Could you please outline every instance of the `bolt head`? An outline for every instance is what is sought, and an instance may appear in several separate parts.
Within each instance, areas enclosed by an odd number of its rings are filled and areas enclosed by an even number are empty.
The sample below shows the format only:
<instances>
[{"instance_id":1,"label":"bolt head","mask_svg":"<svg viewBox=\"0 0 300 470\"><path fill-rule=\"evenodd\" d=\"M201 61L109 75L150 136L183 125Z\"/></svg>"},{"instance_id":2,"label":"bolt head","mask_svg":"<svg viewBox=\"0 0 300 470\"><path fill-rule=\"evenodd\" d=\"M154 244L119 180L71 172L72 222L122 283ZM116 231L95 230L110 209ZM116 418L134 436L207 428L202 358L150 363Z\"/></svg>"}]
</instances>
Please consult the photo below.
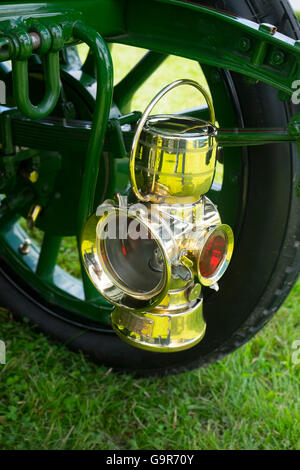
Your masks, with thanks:
<instances>
[{"instance_id":1,"label":"bolt head","mask_svg":"<svg viewBox=\"0 0 300 470\"><path fill-rule=\"evenodd\" d=\"M34 32L30 32L30 36L32 43L33 50L34 50L38 49L41 45L41 38L39 34L33 31Z\"/></svg>"},{"instance_id":2,"label":"bolt head","mask_svg":"<svg viewBox=\"0 0 300 470\"><path fill-rule=\"evenodd\" d=\"M246 37L242 37L239 42L239 47L242 51L246 52L250 50L252 44L250 39Z\"/></svg>"},{"instance_id":3,"label":"bolt head","mask_svg":"<svg viewBox=\"0 0 300 470\"><path fill-rule=\"evenodd\" d=\"M280 51L275 51L271 57L271 61L270 59L271 65L275 65L279 66L283 64L284 63L285 57L284 53Z\"/></svg>"},{"instance_id":4,"label":"bolt head","mask_svg":"<svg viewBox=\"0 0 300 470\"><path fill-rule=\"evenodd\" d=\"M26 239L23 244L20 245L18 249L19 253L23 255L25 255L29 254L30 250L31 243L30 239Z\"/></svg>"}]
</instances>

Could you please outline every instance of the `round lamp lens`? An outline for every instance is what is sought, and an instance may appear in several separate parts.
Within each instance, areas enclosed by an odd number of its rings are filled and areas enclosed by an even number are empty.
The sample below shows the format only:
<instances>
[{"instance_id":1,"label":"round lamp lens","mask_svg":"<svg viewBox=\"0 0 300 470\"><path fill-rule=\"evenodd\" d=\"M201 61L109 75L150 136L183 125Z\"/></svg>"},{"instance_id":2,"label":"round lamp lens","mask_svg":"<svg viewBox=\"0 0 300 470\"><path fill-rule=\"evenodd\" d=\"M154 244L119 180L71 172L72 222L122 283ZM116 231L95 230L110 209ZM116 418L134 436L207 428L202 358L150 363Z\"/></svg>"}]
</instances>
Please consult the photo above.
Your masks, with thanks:
<instances>
[{"instance_id":1,"label":"round lamp lens","mask_svg":"<svg viewBox=\"0 0 300 470\"><path fill-rule=\"evenodd\" d=\"M217 271L222 262L226 256L227 252L227 239L226 234L222 231L218 231L213 233L206 243L202 251L199 263L200 272L203 277L208 279L212 277Z\"/></svg>"},{"instance_id":2,"label":"round lamp lens","mask_svg":"<svg viewBox=\"0 0 300 470\"><path fill-rule=\"evenodd\" d=\"M165 275L165 267L160 247L155 239L151 238L151 234L145 226L141 223L137 224L135 220L121 214L117 215L117 226L116 237L112 238L106 238L103 243L102 258L110 274L118 283L121 289L125 292L146 295L154 291L162 290L163 282ZM134 233L134 237L131 236L130 223L135 223Z\"/></svg>"}]
</instances>

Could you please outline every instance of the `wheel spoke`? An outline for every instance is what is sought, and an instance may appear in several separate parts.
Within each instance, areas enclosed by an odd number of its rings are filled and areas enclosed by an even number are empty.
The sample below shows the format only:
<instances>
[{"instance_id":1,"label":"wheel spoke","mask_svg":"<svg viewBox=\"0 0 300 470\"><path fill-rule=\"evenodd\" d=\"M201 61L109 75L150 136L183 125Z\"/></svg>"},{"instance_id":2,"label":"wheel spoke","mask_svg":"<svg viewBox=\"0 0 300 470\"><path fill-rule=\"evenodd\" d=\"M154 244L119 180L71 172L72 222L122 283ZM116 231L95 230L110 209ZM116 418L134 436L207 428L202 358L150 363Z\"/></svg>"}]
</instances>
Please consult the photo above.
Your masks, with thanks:
<instances>
[{"instance_id":1,"label":"wheel spoke","mask_svg":"<svg viewBox=\"0 0 300 470\"><path fill-rule=\"evenodd\" d=\"M129 102L134 94L137 90L150 76L162 63L168 56L164 54L148 51L142 58L130 71L116 86L114 90L114 100L121 110Z\"/></svg>"},{"instance_id":2,"label":"wheel spoke","mask_svg":"<svg viewBox=\"0 0 300 470\"><path fill-rule=\"evenodd\" d=\"M38 263L36 271L36 274L44 280L53 281L53 276L60 247L62 239L61 237L52 235L45 233L43 240Z\"/></svg>"}]
</instances>

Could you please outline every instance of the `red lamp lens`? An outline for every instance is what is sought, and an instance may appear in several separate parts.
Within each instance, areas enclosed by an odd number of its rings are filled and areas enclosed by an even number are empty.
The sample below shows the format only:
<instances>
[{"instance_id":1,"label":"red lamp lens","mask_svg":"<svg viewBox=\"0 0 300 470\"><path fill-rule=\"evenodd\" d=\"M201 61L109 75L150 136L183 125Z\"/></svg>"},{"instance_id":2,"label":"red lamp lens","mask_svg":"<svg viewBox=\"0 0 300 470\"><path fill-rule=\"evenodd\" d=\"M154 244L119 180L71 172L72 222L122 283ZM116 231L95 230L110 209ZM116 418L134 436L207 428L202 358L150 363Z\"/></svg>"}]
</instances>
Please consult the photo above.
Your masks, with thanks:
<instances>
[{"instance_id":1,"label":"red lamp lens","mask_svg":"<svg viewBox=\"0 0 300 470\"><path fill-rule=\"evenodd\" d=\"M214 275L223 259L225 258L227 249L227 243L225 235L223 232L217 232L209 238L202 251L199 263L200 272L202 276L206 278L210 278Z\"/></svg>"}]
</instances>

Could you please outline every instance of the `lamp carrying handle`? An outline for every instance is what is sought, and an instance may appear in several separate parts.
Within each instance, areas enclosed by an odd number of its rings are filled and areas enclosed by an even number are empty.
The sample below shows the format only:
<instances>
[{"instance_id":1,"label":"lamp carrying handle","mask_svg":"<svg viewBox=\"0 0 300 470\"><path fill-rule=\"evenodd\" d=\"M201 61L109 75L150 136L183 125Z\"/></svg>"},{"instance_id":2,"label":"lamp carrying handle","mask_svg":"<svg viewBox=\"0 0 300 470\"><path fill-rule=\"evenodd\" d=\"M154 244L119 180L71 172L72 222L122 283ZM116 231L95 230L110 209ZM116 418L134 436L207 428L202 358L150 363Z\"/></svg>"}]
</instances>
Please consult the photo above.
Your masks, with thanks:
<instances>
[{"instance_id":1,"label":"lamp carrying handle","mask_svg":"<svg viewBox=\"0 0 300 470\"><path fill-rule=\"evenodd\" d=\"M213 105L211 98L206 90L197 82L192 80L186 79L181 79L174 82L168 85L159 92L150 103L145 110L140 120L134 137L130 156L130 160L129 165L131 185L134 192L138 199L144 202L149 202L151 199L151 195L143 196L140 192L137 185L136 181L135 172L135 164L137 148L141 133L148 118L152 110L157 103L170 91L179 86L184 85L188 85L192 86L198 90L204 97L207 103L208 107L210 111L210 121L212 125L215 125L215 113Z\"/></svg>"}]
</instances>

